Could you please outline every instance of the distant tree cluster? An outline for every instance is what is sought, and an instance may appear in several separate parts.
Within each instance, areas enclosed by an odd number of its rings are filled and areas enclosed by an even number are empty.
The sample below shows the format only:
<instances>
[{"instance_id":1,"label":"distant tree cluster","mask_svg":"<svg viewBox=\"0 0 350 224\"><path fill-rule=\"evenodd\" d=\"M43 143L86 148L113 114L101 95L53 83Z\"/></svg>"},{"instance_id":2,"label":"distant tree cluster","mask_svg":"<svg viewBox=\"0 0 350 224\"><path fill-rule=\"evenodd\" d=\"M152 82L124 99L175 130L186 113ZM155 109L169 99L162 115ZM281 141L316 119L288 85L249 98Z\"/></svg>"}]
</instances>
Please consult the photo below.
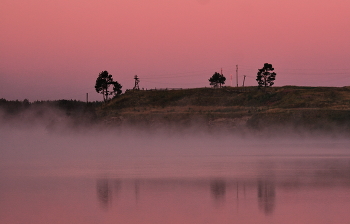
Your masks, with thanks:
<instances>
[{"instance_id":1,"label":"distant tree cluster","mask_svg":"<svg viewBox=\"0 0 350 224\"><path fill-rule=\"evenodd\" d=\"M8 114L14 115L17 114L22 111L30 107L31 104L30 103L28 99L24 99L23 101L15 100L17 101L9 101L5 99L1 98L0 101L0 110L5 113Z\"/></svg>"},{"instance_id":2,"label":"distant tree cluster","mask_svg":"<svg viewBox=\"0 0 350 224\"><path fill-rule=\"evenodd\" d=\"M63 112L68 117L75 117L81 119L79 120L85 119L84 116L88 117L95 112L93 108L98 106L102 103L98 102L90 102L87 106L86 102L74 100L65 100L43 101L39 101L29 102L28 98L21 101L18 100L11 101L1 98L0 101L0 121L2 117L6 119L15 117L21 114L28 112L27 115L43 117L41 116L47 112L49 107L51 109L56 109Z\"/></svg>"}]
</instances>

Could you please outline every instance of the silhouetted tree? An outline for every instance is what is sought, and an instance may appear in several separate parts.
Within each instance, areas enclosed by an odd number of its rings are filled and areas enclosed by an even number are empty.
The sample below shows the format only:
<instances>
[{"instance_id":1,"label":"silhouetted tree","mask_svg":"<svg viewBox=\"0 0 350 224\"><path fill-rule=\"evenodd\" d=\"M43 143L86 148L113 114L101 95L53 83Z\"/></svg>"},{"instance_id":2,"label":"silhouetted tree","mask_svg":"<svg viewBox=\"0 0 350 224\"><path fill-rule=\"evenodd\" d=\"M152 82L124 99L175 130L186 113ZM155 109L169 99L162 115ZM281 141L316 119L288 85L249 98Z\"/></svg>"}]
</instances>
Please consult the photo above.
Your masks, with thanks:
<instances>
[{"instance_id":1,"label":"silhouetted tree","mask_svg":"<svg viewBox=\"0 0 350 224\"><path fill-rule=\"evenodd\" d=\"M219 86L220 88L225 84L226 78L223 76L224 75L217 72L216 71L210 79L209 78L210 85L211 85L215 88L217 88Z\"/></svg>"},{"instance_id":2,"label":"silhouetted tree","mask_svg":"<svg viewBox=\"0 0 350 224\"><path fill-rule=\"evenodd\" d=\"M101 93L105 102L108 100L108 96L113 95L118 95L122 93L122 89L121 91L122 86L118 82L113 80L112 75L107 72L109 71L102 71L96 80L95 89L97 93ZM109 91L108 88L109 90L110 85L113 85L113 91Z\"/></svg>"},{"instance_id":3,"label":"silhouetted tree","mask_svg":"<svg viewBox=\"0 0 350 224\"><path fill-rule=\"evenodd\" d=\"M271 71L274 71L274 69L272 66L272 64L266 63L265 63L263 68L262 69L258 69L257 77L256 81L258 82L258 86L260 87L265 86L263 87L271 86L274 84L275 76L276 78L276 73Z\"/></svg>"}]
</instances>

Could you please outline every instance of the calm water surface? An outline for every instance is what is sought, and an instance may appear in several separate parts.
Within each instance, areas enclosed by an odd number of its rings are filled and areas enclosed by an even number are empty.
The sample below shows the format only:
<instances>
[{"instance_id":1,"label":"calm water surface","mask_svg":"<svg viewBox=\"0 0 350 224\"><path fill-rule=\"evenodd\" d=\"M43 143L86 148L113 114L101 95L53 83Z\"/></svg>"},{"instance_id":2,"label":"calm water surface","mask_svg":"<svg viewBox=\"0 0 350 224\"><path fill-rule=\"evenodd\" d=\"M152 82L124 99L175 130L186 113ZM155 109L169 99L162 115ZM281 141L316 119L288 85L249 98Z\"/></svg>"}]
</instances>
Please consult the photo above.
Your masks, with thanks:
<instances>
[{"instance_id":1,"label":"calm water surface","mask_svg":"<svg viewBox=\"0 0 350 224\"><path fill-rule=\"evenodd\" d=\"M11 136L7 140L3 140L0 176L0 223L39 224L70 223L74 224L99 223L228 223L350 223L350 160L347 141L320 142L288 142L256 144L250 141L244 141L235 146L232 141L210 144L207 140L191 139L178 140L174 139L154 139L143 147L141 151L135 149L133 141L123 145L98 148L86 139L62 137L46 137L45 141L25 144L17 142ZM69 140L69 146L63 145Z\"/></svg>"}]
</instances>

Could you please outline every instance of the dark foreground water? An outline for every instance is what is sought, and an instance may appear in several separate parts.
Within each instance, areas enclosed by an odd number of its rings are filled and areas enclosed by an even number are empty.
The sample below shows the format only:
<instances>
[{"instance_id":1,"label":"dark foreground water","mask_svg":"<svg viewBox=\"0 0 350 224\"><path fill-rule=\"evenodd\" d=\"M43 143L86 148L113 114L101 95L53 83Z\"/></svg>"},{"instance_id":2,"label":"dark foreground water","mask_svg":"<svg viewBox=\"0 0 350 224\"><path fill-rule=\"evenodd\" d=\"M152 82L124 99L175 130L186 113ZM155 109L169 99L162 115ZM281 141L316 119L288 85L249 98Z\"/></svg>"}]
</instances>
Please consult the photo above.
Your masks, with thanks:
<instances>
[{"instance_id":1,"label":"dark foreground water","mask_svg":"<svg viewBox=\"0 0 350 224\"><path fill-rule=\"evenodd\" d=\"M93 137L79 136L56 136L43 133L29 134L30 139L22 143L18 137L26 137L21 133L2 135L7 138L1 140L0 177L0 224L42 224L69 223L74 224L143 223L150 224L161 223L208 223L212 224L235 223L350 223L350 157L348 151L348 140L292 140L275 141L231 140L226 138L215 141L200 137L188 138L142 138L142 144L126 140L121 144L115 144L122 139L116 139L109 144L95 142Z\"/></svg>"}]
</instances>

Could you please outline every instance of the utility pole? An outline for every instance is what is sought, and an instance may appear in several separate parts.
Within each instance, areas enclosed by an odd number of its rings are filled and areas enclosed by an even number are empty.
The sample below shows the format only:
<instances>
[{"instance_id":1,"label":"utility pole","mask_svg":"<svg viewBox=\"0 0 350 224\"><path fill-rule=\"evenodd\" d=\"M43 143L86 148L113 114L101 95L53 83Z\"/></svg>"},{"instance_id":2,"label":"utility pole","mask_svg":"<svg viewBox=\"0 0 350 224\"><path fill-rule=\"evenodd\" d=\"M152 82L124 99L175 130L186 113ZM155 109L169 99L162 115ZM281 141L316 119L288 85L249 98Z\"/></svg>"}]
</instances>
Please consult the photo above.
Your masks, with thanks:
<instances>
[{"instance_id":1,"label":"utility pole","mask_svg":"<svg viewBox=\"0 0 350 224\"><path fill-rule=\"evenodd\" d=\"M243 88L244 86L246 75L244 75L243 84Z\"/></svg>"},{"instance_id":2,"label":"utility pole","mask_svg":"<svg viewBox=\"0 0 350 224\"><path fill-rule=\"evenodd\" d=\"M88 105L88 93L86 93L86 102Z\"/></svg>"},{"instance_id":3,"label":"utility pole","mask_svg":"<svg viewBox=\"0 0 350 224\"><path fill-rule=\"evenodd\" d=\"M221 67L221 76L223 76L223 69ZM220 89L222 84L220 83L219 83L219 84Z\"/></svg>"},{"instance_id":4,"label":"utility pole","mask_svg":"<svg viewBox=\"0 0 350 224\"><path fill-rule=\"evenodd\" d=\"M238 88L238 65L236 65L236 84Z\"/></svg>"}]
</instances>

